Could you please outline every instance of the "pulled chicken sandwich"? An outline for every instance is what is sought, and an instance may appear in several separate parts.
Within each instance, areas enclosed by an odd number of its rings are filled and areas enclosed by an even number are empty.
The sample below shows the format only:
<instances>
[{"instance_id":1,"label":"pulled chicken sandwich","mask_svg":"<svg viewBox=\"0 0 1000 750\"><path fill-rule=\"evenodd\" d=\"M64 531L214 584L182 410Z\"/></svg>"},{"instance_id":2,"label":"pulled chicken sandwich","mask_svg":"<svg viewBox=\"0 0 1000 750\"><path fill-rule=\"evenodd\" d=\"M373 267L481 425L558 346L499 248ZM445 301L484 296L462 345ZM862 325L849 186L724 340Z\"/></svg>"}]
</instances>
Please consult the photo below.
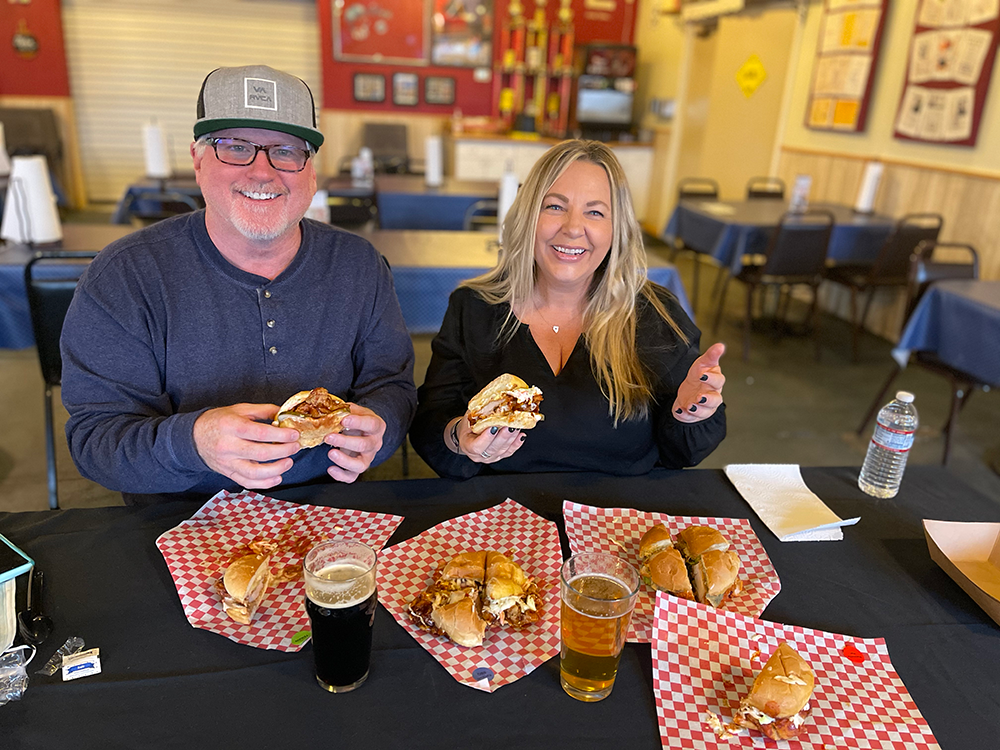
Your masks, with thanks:
<instances>
[{"instance_id":1,"label":"pulled chicken sandwich","mask_svg":"<svg viewBox=\"0 0 1000 750\"><path fill-rule=\"evenodd\" d=\"M468 402L467 416L472 432L478 435L487 429L495 426L519 429L530 429L545 418L540 412L540 404L543 399L541 389L529 385L517 376L507 373L494 379Z\"/></svg>"},{"instance_id":2,"label":"pulled chicken sandwich","mask_svg":"<svg viewBox=\"0 0 1000 750\"><path fill-rule=\"evenodd\" d=\"M320 387L307 391L301 391L292 396L281 405L272 424L277 427L296 429L300 434L298 442L302 448L311 448L322 444L326 436L333 433L339 433L344 429L341 424L342 419L350 413L350 406L342 399L328 392L325 388Z\"/></svg>"},{"instance_id":3,"label":"pulled chicken sandwich","mask_svg":"<svg viewBox=\"0 0 1000 750\"><path fill-rule=\"evenodd\" d=\"M460 645L470 647L482 645L487 628L509 627L522 630L540 619L542 612L542 597L536 581L525 574L520 566L500 552L475 550L460 553L442 565L430 586L415 597L408 607L409 619L422 629L448 638Z\"/></svg>"}]
</instances>

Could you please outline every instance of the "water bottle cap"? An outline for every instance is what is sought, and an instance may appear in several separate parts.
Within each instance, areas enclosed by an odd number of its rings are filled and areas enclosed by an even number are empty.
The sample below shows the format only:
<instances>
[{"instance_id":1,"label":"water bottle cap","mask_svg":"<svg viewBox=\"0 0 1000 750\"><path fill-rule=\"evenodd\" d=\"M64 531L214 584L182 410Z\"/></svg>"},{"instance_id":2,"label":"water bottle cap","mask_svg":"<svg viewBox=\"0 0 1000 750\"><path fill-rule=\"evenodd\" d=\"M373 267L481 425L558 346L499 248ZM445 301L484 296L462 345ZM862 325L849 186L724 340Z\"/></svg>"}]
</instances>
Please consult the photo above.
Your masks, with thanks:
<instances>
[{"instance_id":1,"label":"water bottle cap","mask_svg":"<svg viewBox=\"0 0 1000 750\"><path fill-rule=\"evenodd\" d=\"M906 391L899 391L896 395L896 400L900 401L904 403L912 403L914 400L914 394Z\"/></svg>"}]
</instances>

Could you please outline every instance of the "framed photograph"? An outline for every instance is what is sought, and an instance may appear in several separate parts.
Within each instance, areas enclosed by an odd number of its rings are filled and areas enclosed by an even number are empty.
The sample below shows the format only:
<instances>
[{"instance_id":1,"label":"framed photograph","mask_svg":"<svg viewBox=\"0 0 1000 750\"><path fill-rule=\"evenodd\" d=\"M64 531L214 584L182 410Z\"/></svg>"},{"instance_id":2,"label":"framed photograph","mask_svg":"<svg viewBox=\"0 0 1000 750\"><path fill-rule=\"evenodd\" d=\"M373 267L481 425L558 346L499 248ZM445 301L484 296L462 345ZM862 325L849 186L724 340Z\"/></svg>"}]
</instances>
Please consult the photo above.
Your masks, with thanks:
<instances>
[{"instance_id":1,"label":"framed photograph","mask_svg":"<svg viewBox=\"0 0 1000 750\"><path fill-rule=\"evenodd\" d=\"M419 102L419 76L415 73L394 73L392 81L392 99L394 105L401 106L416 106Z\"/></svg>"},{"instance_id":2,"label":"framed photograph","mask_svg":"<svg viewBox=\"0 0 1000 750\"><path fill-rule=\"evenodd\" d=\"M492 62L492 43L494 27L494 0L433 0L431 58L432 65L471 67L491 66Z\"/></svg>"},{"instance_id":3,"label":"framed photograph","mask_svg":"<svg viewBox=\"0 0 1000 750\"><path fill-rule=\"evenodd\" d=\"M396 63L411 65L427 65L430 31L429 0L379 0L375 2L345 2L341 0L331 0L332 7L334 60L342 61Z\"/></svg>"},{"instance_id":4,"label":"framed photograph","mask_svg":"<svg viewBox=\"0 0 1000 750\"><path fill-rule=\"evenodd\" d=\"M424 80L424 97L425 103L429 104L452 105L455 101L455 79L447 76L427 76Z\"/></svg>"},{"instance_id":5,"label":"framed photograph","mask_svg":"<svg viewBox=\"0 0 1000 750\"><path fill-rule=\"evenodd\" d=\"M385 101L386 92L385 89L385 77L380 74L355 73L353 77L353 90L354 100L358 102L381 102Z\"/></svg>"}]
</instances>

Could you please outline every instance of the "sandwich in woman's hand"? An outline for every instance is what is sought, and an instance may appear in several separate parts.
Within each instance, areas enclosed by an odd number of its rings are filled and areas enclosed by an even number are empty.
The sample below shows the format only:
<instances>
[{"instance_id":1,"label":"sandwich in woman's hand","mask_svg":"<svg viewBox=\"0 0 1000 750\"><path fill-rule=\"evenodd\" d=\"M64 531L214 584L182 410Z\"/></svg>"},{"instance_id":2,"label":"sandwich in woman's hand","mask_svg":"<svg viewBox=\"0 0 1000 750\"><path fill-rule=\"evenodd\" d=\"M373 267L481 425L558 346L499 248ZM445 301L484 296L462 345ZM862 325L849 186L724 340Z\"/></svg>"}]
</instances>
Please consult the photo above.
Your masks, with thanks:
<instances>
[{"instance_id":1,"label":"sandwich in woman's hand","mask_svg":"<svg viewBox=\"0 0 1000 750\"><path fill-rule=\"evenodd\" d=\"M324 388L316 388L310 391L302 391L292 396L282 404L272 424L279 427L297 429L300 434L298 442L302 448L311 448L322 444L326 436L333 433L340 433L343 429L341 420L350 413L350 407L345 401L330 393Z\"/></svg>"},{"instance_id":2,"label":"sandwich in woman's hand","mask_svg":"<svg viewBox=\"0 0 1000 750\"><path fill-rule=\"evenodd\" d=\"M252 621L254 614L264 597L271 582L270 569L270 555L261 553L240 556L228 566L223 577L217 581L216 588L222 600L223 607L227 615L238 623L249 625Z\"/></svg>"},{"instance_id":3,"label":"sandwich in woman's hand","mask_svg":"<svg viewBox=\"0 0 1000 750\"><path fill-rule=\"evenodd\" d=\"M814 689L815 677L810 665L786 642L781 642L754 681L750 693L741 700L739 709L734 716L734 723L740 726L758 730L771 739L778 740L796 737L802 730L810 712L809 701Z\"/></svg>"},{"instance_id":4,"label":"sandwich in woman's hand","mask_svg":"<svg viewBox=\"0 0 1000 750\"><path fill-rule=\"evenodd\" d=\"M675 542L663 523L649 528L640 541L640 574L646 583L656 589L718 608L742 591L742 583L739 578L740 560L737 553L731 549L728 539L715 528L704 526L691 526L679 532Z\"/></svg>"},{"instance_id":5,"label":"sandwich in woman's hand","mask_svg":"<svg viewBox=\"0 0 1000 750\"><path fill-rule=\"evenodd\" d=\"M480 434L485 430L495 426L519 429L531 429L544 418L538 408L543 399L541 390L528 384L520 378L511 374L503 374L492 381L468 402L467 417L473 433Z\"/></svg>"},{"instance_id":6,"label":"sandwich in woman's hand","mask_svg":"<svg viewBox=\"0 0 1000 750\"><path fill-rule=\"evenodd\" d=\"M497 551L465 551L454 557L442 566L435 580L427 589L416 596L408 608L410 619L422 629L445 636L462 646L482 646L487 627L509 626L519 630L540 619L542 599L536 583L514 562Z\"/></svg>"}]
</instances>

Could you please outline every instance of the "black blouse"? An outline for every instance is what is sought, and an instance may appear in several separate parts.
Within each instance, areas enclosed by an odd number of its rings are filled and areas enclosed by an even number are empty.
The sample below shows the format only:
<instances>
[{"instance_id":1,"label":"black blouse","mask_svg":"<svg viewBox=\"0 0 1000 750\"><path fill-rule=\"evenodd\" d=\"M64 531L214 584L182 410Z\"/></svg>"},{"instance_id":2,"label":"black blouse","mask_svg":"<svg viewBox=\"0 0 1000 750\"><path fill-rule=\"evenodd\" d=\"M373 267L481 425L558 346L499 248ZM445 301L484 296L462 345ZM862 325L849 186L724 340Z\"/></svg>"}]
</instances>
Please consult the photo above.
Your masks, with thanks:
<instances>
[{"instance_id":1,"label":"black blouse","mask_svg":"<svg viewBox=\"0 0 1000 750\"><path fill-rule=\"evenodd\" d=\"M724 403L711 418L690 425L675 420L670 412L679 386L699 353L700 333L671 293L654 284L655 291L691 343L686 346L645 301L640 301L637 335L640 360L653 373L655 401L647 418L620 421L616 428L592 370L589 354L582 335L559 374L555 376L526 325L521 325L510 342L500 349L496 340L510 306L488 304L475 291L462 287L453 292L439 333L432 342L432 357L424 383L418 390L418 410L409 435L416 452L441 476L463 479L482 473L597 471L617 475L642 475L658 465L673 469L696 465L720 443L727 433ZM478 464L448 449L443 434L448 421L465 413L469 399L494 378L507 371L542 389L544 420L526 434L525 442L513 456L491 465Z\"/></svg>"}]
</instances>

